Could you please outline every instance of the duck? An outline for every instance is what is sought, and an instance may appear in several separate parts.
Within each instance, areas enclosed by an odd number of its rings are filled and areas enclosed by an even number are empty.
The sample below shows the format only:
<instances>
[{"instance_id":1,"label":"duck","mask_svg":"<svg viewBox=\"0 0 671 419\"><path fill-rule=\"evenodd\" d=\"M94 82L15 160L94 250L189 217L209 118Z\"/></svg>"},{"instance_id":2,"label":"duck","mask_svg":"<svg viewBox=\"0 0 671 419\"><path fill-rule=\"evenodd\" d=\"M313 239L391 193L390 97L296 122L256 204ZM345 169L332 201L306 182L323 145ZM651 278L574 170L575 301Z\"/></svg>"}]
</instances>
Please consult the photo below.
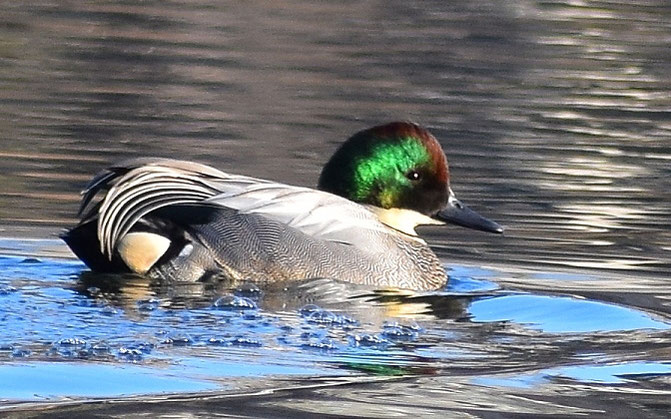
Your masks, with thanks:
<instances>
[{"instance_id":1,"label":"duck","mask_svg":"<svg viewBox=\"0 0 671 419\"><path fill-rule=\"evenodd\" d=\"M200 163L164 158L135 158L112 165L94 176L82 192L78 224L60 235L74 253L94 272L129 273L146 276L164 282L204 281L214 277L234 281L271 282L325 278L379 288L407 289L420 291L440 289L448 280L444 265L416 231L418 225L455 225L491 233L503 233L503 227L479 214L459 201L451 189L447 159L437 139L425 128L410 122L393 122L358 131L341 145L323 167L316 189L290 185L242 175L230 174Z\"/></svg>"}]
</instances>

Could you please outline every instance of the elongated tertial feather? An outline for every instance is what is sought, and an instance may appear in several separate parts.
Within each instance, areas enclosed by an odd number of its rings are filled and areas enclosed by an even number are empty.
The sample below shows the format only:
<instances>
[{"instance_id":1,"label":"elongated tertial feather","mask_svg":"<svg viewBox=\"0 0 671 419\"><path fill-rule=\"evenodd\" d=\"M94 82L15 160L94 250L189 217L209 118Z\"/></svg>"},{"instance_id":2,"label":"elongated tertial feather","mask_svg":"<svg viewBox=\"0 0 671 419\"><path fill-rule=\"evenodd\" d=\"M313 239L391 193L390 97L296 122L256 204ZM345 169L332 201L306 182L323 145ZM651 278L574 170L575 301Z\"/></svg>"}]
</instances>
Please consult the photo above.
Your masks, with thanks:
<instances>
[{"instance_id":1,"label":"elongated tertial feather","mask_svg":"<svg viewBox=\"0 0 671 419\"><path fill-rule=\"evenodd\" d=\"M309 188L286 185L239 175L228 174L202 164L166 159L132 159L113 166L96 176L83 192L81 212L83 222L97 216L97 232L101 252L110 260L118 242L141 218L158 209L179 204L203 203L232 209L245 213L253 213L276 220L319 239L352 244L360 243L363 250L371 235L388 234L388 229L380 223L376 215L366 208L341 197ZM96 198L102 195L102 199L95 203Z\"/></svg>"}]
</instances>

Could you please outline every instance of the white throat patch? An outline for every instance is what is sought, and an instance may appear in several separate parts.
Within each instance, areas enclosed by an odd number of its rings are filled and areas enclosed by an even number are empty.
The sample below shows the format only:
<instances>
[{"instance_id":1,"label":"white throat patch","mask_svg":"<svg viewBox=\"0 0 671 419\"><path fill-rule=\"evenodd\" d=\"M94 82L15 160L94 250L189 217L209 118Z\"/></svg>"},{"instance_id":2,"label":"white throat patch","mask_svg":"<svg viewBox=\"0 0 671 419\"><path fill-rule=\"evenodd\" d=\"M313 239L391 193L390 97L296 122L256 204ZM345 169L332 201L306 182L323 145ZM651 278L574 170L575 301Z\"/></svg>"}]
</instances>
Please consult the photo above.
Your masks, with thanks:
<instances>
[{"instance_id":1,"label":"white throat patch","mask_svg":"<svg viewBox=\"0 0 671 419\"><path fill-rule=\"evenodd\" d=\"M418 212L413 210L397 208L384 209L376 206L367 206L371 211L376 214L380 222L394 229L411 236L417 236L415 229L418 225L445 225L442 221L434 219Z\"/></svg>"}]
</instances>

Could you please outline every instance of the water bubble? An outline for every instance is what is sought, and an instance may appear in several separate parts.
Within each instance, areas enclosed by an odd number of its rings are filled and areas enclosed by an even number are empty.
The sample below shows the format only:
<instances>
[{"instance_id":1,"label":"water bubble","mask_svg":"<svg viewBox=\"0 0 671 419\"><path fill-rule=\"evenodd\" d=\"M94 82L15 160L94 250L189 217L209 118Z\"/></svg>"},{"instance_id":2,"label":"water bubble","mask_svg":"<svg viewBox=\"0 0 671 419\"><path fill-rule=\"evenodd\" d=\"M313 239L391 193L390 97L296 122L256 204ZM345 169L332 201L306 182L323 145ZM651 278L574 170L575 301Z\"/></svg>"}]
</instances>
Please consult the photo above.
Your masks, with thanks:
<instances>
[{"instance_id":1,"label":"water bubble","mask_svg":"<svg viewBox=\"0 0 671 419\"><path fill-rule=\"evenodd\" d=\"M214 302L213 307L223 310L253 310L257 309L256 303L250 299L246 297L242 297L234 295L226 295L219 298Z\"/></svg>"},{"instance_id":2,"label":"water bubble","mask_svg":"<svg viewBox=\"0 0 671 419\"><path fill-rule=\"evenodd\" d=\"M152 343L147 342L143 342L130 346L128 346L128 348L137 349L144 353L145 354L150 354L155 347L156 346Z\"/></svg>"},{"instance_id":3,"label":"water bubble","mask_svg":"<svg viewBox=\"0 0 671 419\"><path fill-rule=\"evenodd\" d=\"M299 314L304 317L306 317L315 312L319 311L323 311L324 310L320 307L314 304L308 304L299 309Z\"/></svg>"},{"instance_id":4,"label":"water bubble","mask_svg":"<svg viewBox=\"0 0 671 419\"><path fill-rule=\"evenodd\" d=\"M331 324L337 322L338 316L334 313L330 311L324 310L321 310L310 313L307 317L308 322L312 323L323 324Z\"/></svg>"},{"instance_id":5,"label":"water bubble","mask_svg":"<svg viewBox=\"0 0 671 419\"><path fill-rule=\"evenodd\" d=\"M391 341L384 338L378 335L363 334L365 335L359 335L349 336L350 346L372 347L381 347L383 348L391 344Z\"/></svg>"},{"instance_id":6,"label":"water bubble","mask_svg":"<svg viewBox=\"0 0 671 419\"><path fill-rule=\"evenodd\" d=\"M189 336L185 335L186 336L180 336L168 337L161 343L168 344L175 346L188 346L193 344L194 343L193 339Z\"/></svg>"},{"instance_id":7,"label":"water bubble","mask_svg":"<svg viewBox=\"0 0 671 419\"><path fill-rule=\"evenodd\" d=\"M91 347L91 352L95 355L99 356L104 355L106 355L110 353L110 346L105 343L97 343Z\"/></svg>"},{"instance_id":8,"label":"water bubble","mask_svg":"<svg viewBox=\"0 0 671 419\"><path fill-rule=\"evenodd\" d=\"M207 344L209 345L218 346L227 346L230 344L229 341L223 338L218 338L212 337L207 340Z\"/></svg>"},{"instance_id":9,"label":"water bubble","mask_svg":"<svg viewBox=\"0 0 671 419\"><path fill-rule=\"evenodd\" d=\"M327 310L320 309L311 312L306 318L309 323L313 323L322 325L326 325L338 327L343 327L355 325L357 324L357 321L347 316L336 314L332 312Z\"/></svg>"},{"instance_id":10,"label":"water bubble","mask_svg":"<svg viewBox=\"0 0 671 419\"><path fill-rule=\"evenodd\" d=\"M233 339L229 342L233 345L244 346L258 347L263 346L261 342L255 339L242 337L237 337Z\"/></svg>"},{"instance_id":11,"label":"water bubble","mask_svg":"<svg viewBox=\"0 0 671 419\"><path fill-rule=\"evenodd\" d=\"M387 338L393 340L412 340L418 337L419 333L422 329L416 324L410 325L404 325L399 323L393 322L395 323L386 323L383 327L382 335Z\"/></svg>"},{"instance_id":12,"label":"water bubble","mask_svg":"<svg viewBox=\"0 0 671 419\"><path fill-rule=\"evenodd\" d=\"M139 349L133 348L119 347L118 354L119 358L129 361L141 361L145 353Z\"/></svg>"},{"instance_id":13,"label":"water bubble","mask_svg":"<svg viewBox=\"0 0 671 419\"><path fill-rule=\"evenodd\" d=\"M150 312L155 310L159 308L161 303L159 299L155 298L148 298L150 299L139 300L137 303L138 310L144 312Z\"/></svg>"},{"instance_id":14,"label":"water bubble","mask_svg":"<svg viewBox=\"0 0 671 419\"><path fill-rule=\"evenodd\" d=\"M49 355L70 358L86 358L91 357L92 353L86 340L75 337L68 338L62 338L52 344L52 348L46 353Z\"/></svg>"},{"instance_id":15,"label":"water bubble","mask_svg":"<svg viewBox=\"0 0 671 419\"><path fill-rule=\"evenodd\" d=\"M31 353L31 351L26 349L17 348L13 350L11 354L11 357L16 358L21 358L28 357Z\"/></svg>"},{"instance_id":16,"label":"water bubble","mask_svg":"<svg viewBox=\"0 0 671 419\"><path fill-rule=\"evenodd\" d=\"M64 338L57 341L56 345L63 347L81 347L86 346L87 342L85 340L77 338Z\"/></svg>"},{"instance_id":17,"label":"water bubble","mask_svg":"<svg viewBox=\"0 0 671 419\"><path fill-rule=\"evenodd\" d=\"M337 345L333 342L329 340L323 340L321 341L317 341L305 343L301 345L301 348L304 349L317 350L328 351L337 349Z\"/></svg>"}]
</instances>

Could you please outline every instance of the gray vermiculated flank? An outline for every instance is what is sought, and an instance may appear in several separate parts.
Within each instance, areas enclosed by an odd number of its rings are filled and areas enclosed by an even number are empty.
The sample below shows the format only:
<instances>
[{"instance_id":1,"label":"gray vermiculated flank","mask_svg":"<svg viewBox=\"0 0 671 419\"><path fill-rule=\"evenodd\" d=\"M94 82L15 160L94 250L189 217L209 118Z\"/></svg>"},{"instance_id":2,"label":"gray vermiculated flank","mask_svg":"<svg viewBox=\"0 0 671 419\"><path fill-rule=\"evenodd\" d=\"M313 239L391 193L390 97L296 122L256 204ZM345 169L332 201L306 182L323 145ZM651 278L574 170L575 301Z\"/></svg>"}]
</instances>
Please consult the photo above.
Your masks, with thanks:
<instances>
[{"instance_id":1,"label":"gray vermiculated flank","mask_svg":"<svg viewBox=\"0 0 671 419\"><path fill-rule=\"evenodd\" d=\"M216 263L237 278L261 281L276 281L317 277L334 278L354 283L383 286L396 286L414 288L434 287L445 282L445 273L437 258L429 248L395 234L379 238L378 243L372 243L372 248L387 249L383 252L372 252L343 243L319 240L277 221L255 214L243 214L231 209L223 208L217 211L212 221L206 224L190 226L191 231L211 252Z\"/></svg>"}]
</instances>

